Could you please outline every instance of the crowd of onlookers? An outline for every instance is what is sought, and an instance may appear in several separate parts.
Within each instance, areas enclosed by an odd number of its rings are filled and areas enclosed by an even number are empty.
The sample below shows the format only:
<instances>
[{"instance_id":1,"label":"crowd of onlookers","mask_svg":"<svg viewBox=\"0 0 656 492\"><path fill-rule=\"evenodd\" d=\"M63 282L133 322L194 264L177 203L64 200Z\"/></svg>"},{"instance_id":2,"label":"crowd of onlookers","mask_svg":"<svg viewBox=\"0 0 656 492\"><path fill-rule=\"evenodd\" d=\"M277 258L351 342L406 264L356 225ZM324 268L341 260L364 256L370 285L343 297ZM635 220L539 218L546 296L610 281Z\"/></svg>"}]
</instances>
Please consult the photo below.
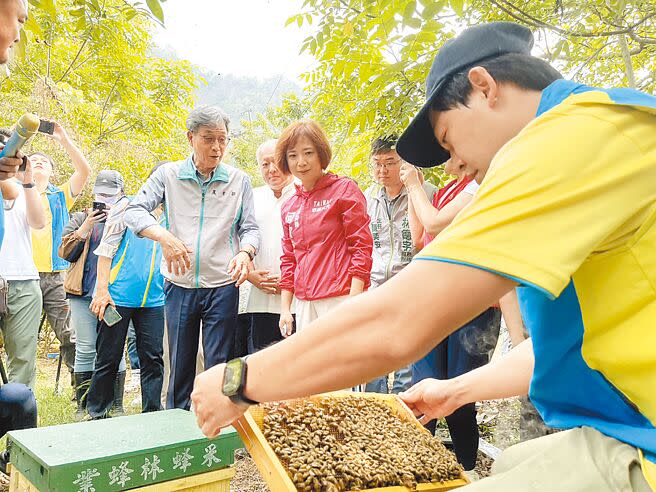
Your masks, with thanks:
<instances>
[{"instance_id":1,"label":"crowd of onlookers","mask_svg":"<svg viewBox=\"0 0 656 492\"><path fill-rule=\"evenodd\" d=\"M548 423L566 431L509 448L495 464L495 476L474 489L648 490L656 481L652 392L654 287L654 99L651 95L628 89L599 89L566 80L546 62L530 55L534 35L525 27L504 21L471 26L440 48L427 78L427 101L397 143L394 136L382 136L371 143L370 162L373 185L362 191L354 180L331 173L332 150L327 136L314 120L292 122L276 140L264 141L255 154L265 186L253 189L247 173L223 163L230 140L229 119L218 107L197 108L187 118L187 136L192 152L186 160L158 163L135 196L125 196L124 179L117 171L100 170L93 185L93 206L72 213L88 182L92 168L63 127L52 121L50 137L64 149L75 171L69 176L56 175L60 165L44 153L21 154L9 129L0 131L0 325L7 364L0 364L0 433L37 426L36 359L40 326L45 318L59 340L60 360L70 371L78 418L100 419L122 414L128 357L132 378L128 386L140 388L142 412L192 407L204 435L212 437L257 401L303 395L395 369L395 373L366 382L353 390L396 393L429 429L431 419L445 416L457 459L472 479L479 441L476 401L528 394ZM5 64L27 18L27 0L0 2L0 64ZM521 440L551 433L527 398L522 401ZM498 343L503 319L515 350L496 363L486 364ZM411 162L424 168L443 163L452 180L438 189ZM250 383L246 386L246 356L301 331L306 333L253 356ZM515 289L517 285L532 338L526 341ZM4 471L10 455L0 453L0 471ZM344 301L374 288L376 293Z\"/></svg>"},{"instance_id":2,"label":"crowd of onlookers","mask_svg":"<svg viewBox=\"0 0 656 492\"><path fill-rule=\"evenodd\" d=\"M401 160L392 135L372 141L370 157L372 185L363 192L354 180L331 173L332 148L322 128L312 120L297 121L283 130L278 139L262 142L255 155L265 185L254 189L246 173L222 162L230 141L229 119L219 108L205 107L191 111L187 120L187 135L192 152L186 160L157 163L138 193L126 196L123 176L115 170L100 170L92 186L93 206L72 213L92 174L88 161L61 125L54 121L51 138L64 149L75 171L64 177L52 157L43 153L0 157L0 327L7 359L7 384L0 386L0 436L10 430L37 426L37 409L35 397L37 340L45 317L59 341L61 361L70 372L78 418L97 419L124 413L123 397L126 385L126 348L132 376L128 388L140 387L142 412L189 407L196 372L264 348L303 329L348 298L379 287L410 263L414 255L444 229L475 195L477 187L456 157L447 162L446 172L455 178L442 188L424 181L422 172ZM400 393L422 378L451 378L485 364L497 345L502 312L514 345L525 337L514 292L456 331L421 360L390 375L362 385L355 390ZM469 403L446 418L457 457L467 471L474 466L478 441L475 405ZM0 64L5 62L27 16L26 2L16 1L11 12L0 19L8 35L0 38ZM413 330L413 319L407 319L407 333L397 333L399 341ZM7 452L0 454L0 470L4 470L9 457ZM10 130L0 130L2 144L12 135Z\"/></svg>"},{"instance_id":3,"label":"crowd of onlookers","mask_svg":"<svg viewBox=\"0 0 656 492\"><path fill-rule=\"evenodd\" d=\"M135 196L126 196L123 176L115 170L100 170L92 186L93 206L83 209L75 205L89 183L91 165L60 123L53 122L50 137L65 150L74 172L65 177L52 157L44 153L0 155L0 328L7 362L0 391L0 432L37 426L36 384L38 335L45 318L59 340L61 361L70 373L79 418L97 419L124 413L123 397L126 386L126 346L132 376L128 388L140 387L142 412L189 407L196 372L266 347L301 330L351 296L377 288L403 269L420 249L443 230L470 201L478 188L455 157L445 168L455 178L441 189L424 181L420 170L400 160L394 136L381 137L372 142L370 157L373 184L363 193L354 180L328 172L332 159L331 145L322 128L312 120L297 121L283 130L278 140L263 141L255 156L265 185L253 190L247 173L223 163L230 140L229 119L219 108L203 107L190 112L186 129L192 155L182 161L158 163ZM399 393L426 377L451 378L485 364L497 343L502 310L514 344L523 339L522 322L513 293L458 330L413 365L360 386L358 390ZM478 442L475 407L470 403L447 418L457 457L467 470L473 468ZM27 18L27 1L4 2L0 23L0 63L6 63ZM0 130L0 144L11 138L11 130ZM0 471L4 471L10 456L0 453ZM406 328L410 334L413 320L408 318Z\"/></svg>"},{"instance_id":4,"label":"crowd of onlookers","mask_svg":"<svg viewBox=\"0 0 656 492\"><path fill-rule=\"evenodd\" d=\"M265 185L254 189L246 173L222 162L230 140L228 118L219 108L204 107L191 111L186 124L192 153L186 160L158 163L135 196L126 196L122 174L112 170L100 170L93 185L93 207L70 214L90 177L91 166L57 122L52 137L67 151L75 172L55 179L57 165L50 156L39 152L28 156L26 171L2 185L13 189L4 196L5 239L0 250L0 276L8 282L7 313L0 316L10 382L35 387L38 331L43 310L60 343L60 355L70 372L79 418L101 418L124 413L123 396L126 383L126 339L132 375L131 386L141 388L141 408L146 412L169 408L189 409L191 393L198 366L206 368L255 351L290 336L350 297L380 286L410 263L414 255L444 229L472 198L478 186L453 159L445 169L454 179L440 189L424 180L420 170L403 162L395 150L395 137L380 137L371 144L370 163L373 185L363 192L354 180L328 172L332 157L331 144L320 126L312 120L297 121L282 131L279 139L262 142L255 156ZM523 338L521 321L513 294L468 323L415 364L361 386L359 390L400 393L423 378L452 378L487 363L498 341L502 307L515 344ZM476 408L470 403L447 418L456 453L467 470L474 467L478 442Z\"/></svg>"}]
</instances>

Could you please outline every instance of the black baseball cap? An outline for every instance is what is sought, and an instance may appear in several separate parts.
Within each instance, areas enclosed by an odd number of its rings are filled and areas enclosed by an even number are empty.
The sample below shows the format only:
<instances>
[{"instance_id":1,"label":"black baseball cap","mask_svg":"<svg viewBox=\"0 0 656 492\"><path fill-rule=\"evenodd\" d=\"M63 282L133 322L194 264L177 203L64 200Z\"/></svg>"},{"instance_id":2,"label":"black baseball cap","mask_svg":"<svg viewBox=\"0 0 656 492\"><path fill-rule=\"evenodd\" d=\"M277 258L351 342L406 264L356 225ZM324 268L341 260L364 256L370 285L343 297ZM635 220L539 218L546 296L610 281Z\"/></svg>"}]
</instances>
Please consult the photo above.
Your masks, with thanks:
<instances>
[{"instance_id":1,"label":"black baseball cap","mask_svg":"<svg viewBox=\"0 0 656 492\"><path fill-rule=\"evenodd\" d=\"M470 27L454 38L447 41L438 51L426 81L426 102L399 139L397 145L398 154L406 161L419 167L431 167L439 165L447 161L451 155L436 141L429 118L431 104L436 99L447 78L467 68L472 67L486 60L510 53L517 53L529 55L533 44L533 33L526 27L510 22L493 22Z\"/></svg>"}]
</instances>

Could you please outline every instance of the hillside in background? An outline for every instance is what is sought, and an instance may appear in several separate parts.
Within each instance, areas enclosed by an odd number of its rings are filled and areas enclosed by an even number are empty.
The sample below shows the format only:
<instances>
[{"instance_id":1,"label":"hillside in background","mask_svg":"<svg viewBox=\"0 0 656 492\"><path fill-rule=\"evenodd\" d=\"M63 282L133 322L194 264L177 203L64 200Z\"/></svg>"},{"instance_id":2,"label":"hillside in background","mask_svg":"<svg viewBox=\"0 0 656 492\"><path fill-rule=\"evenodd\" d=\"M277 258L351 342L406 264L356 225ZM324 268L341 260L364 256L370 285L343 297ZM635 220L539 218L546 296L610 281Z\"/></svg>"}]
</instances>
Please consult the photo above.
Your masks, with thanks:
<instances>
[{"instance_id":1,"label":"hillside in background","mask_svg":"<svg viewBox=\"0 0 656 492\"><path fill-rule=\"evenodd\" d=\"M240 128L240 120L255 119L258 113L264 113L268 106L278 106L282 101L282 96L289 93L301 94L301 89L299 85L289 79L277 77L260 78L217 73L201 70L199 74L201 78L196 93L196 101L198 105L215 105L221 107L231 117L232 127L237 132Z\"/></svg>"},{"instance_id":2,"label":"hillside in background","mask_svg":"<svg viewBox=\"0 0 656 492\"><path fill-rule=\"evenodd\" d=\"M284 95L292 93L300 96L303 90L298 83L286 77L277 75L264 78L247 76L241 76L225 73L218 73L204 67L196 67L197 87L195 94L196 105L215 105L221 107L230 117L233 131L238 132L241 128L241 120L255 119L258 113L264 113L269 106L279 106L282 101ZM170 46L152 46L151 50L153 55L166 60L179 60L180 58Z\"/></svg>"}]
</instances>

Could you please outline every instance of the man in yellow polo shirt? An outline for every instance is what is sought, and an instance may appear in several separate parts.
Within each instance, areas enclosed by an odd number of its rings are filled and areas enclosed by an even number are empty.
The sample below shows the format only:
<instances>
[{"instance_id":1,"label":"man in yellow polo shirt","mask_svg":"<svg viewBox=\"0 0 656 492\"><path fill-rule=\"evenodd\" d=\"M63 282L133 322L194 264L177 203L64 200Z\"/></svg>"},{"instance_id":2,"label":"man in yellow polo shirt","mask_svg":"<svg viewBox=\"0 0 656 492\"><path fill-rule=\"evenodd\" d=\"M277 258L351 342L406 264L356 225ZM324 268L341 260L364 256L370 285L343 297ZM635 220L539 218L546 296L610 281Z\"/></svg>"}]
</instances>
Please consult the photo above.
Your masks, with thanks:
<instances>
[{"instance_id":1,"label":"man in yellow polo shirt","mask_svg":"<svg viewBox=\"0 0 656 492\"><path fill-rule=\"evenodd\" d=\"M524 320L531 336L495 365L480 368L452 381L424 380L401 396L423 421L445 414L467 402L528 393L548 425L566 430L509 448L495 464L493 476L464 488L469 491L656 491L656 119L656 97L630 89L599 89L564 80L547 62L529 55L534 40L529 29L512 23L491 23L470 27L440 48L427 79L427 102L400 139L396 148L405 161L427 167L455 158L481 185L472 202L409 266L379 288L348 301L295 336L244 359L236 359L214 367L197 377L192 398L199 425L209 438L241 415L253 402L285 399L347 387L386 373L423 356L450 333L517 286Z\"/></svg>"},{"instance_id":2,"label":"man in yellow polo shirt","mask_svg":"<svg viewBox=\"0 0 656 492\"><path fill-rule=\"evenodd\" d=\"M70 310L64 289L62 272L67 270L69 264L58 256L58 250L61 243L62 232L69 219L69 213L77 197L82 191L88 179L91 169L86 159L80 150L72 141L63 127L55 122L52 138L65 149L71 160L75 171L63 185L57 186L51 183L54 172L54 162L47 154L35 153L30 156L35 182L42 199L47 221L45 227L40 230L32 230L33 258L40 275L40 285L43 297L43 308L60 343L62 357L71 374L73 373L75 354L75 339L74 332L70 325Z\"/></svg>"}]
</instances>

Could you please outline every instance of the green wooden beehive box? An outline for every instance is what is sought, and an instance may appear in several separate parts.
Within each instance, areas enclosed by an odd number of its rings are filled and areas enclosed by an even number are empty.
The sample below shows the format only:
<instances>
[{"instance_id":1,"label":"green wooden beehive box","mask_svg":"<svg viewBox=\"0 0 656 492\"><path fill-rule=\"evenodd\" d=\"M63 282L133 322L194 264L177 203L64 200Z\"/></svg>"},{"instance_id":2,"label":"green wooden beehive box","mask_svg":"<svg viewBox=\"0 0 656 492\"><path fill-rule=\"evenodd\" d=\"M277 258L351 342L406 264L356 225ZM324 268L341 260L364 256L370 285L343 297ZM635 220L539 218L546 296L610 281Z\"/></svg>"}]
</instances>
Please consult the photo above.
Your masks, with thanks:
<instances>
[{"instance_id":1,"label":"green wooden beehive box","mask_svg":"<svg viewBox=\"0 0 656 492\"><path fill-rule=\"evenodd\" d=\"M234 450L244 446L233 428L226 429L215 439L207 440L198 429L193 413L182 410L172 410L159 412L57 426L10 432L9 438L12 466L42 492L105 492L126 490L225 468L234 463Z\"/></svg>"}]
</instances>

